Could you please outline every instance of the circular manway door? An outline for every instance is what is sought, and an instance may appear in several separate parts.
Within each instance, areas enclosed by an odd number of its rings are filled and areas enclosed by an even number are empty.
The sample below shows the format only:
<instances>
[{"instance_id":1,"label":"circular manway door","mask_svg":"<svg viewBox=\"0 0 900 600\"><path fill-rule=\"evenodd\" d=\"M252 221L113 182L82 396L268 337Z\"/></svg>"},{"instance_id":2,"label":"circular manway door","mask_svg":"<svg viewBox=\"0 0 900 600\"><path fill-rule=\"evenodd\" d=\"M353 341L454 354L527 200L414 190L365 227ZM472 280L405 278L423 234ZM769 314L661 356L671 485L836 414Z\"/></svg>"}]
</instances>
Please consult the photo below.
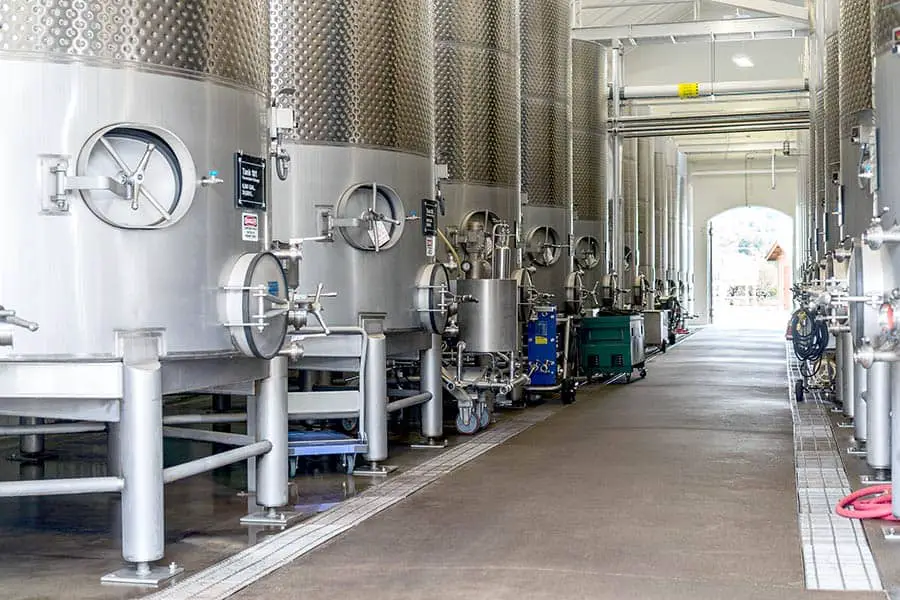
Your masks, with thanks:
<instances>
[{"instance_id":1,"label":"circular manway door","mask_svg":"<svg viewBox=\"0 0 900 600\"><path fill-rule=\"evenodd\" d=\"M78 175L87 178L105 179L113 184L107 189L85 189L81 193L86 204L96 216L113 226L128 229L155 229L173 225L187 213L194 196L193 174L193 165L187 150L179 140L167 132L134 126L117 126L100 131L87 142L79 157Z\"/></svg>"}]
</instances>

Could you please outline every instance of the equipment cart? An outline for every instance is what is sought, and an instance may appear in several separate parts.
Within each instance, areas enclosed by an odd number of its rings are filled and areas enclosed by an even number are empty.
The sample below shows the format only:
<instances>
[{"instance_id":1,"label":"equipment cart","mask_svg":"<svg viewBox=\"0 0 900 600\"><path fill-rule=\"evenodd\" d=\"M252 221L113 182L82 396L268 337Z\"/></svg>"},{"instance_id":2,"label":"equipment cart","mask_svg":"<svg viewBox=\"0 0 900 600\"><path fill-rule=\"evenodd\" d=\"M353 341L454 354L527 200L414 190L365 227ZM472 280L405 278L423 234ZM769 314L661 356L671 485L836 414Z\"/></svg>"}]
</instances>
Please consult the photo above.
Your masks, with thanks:
<instances>
[{"instance_id":1,"label":"equipment cart","mask_svg":"<svg viewBox=\"0 0 900 600\"><path fill-rule=\"evenodd\" d=\"M312 456L340 455L342 459L342 465L346 473L352 474L355 468L356 455L365 452L367 448L365 441L359 438L328 430L289 431L288 438L289 472L291 477L295 476L298 466L300 456Z\"/></svg>"},{"instance_id":2,"label":"equipment cart","mask_svg":"<svg viewBox=\"0 0 900 600\"><path fill-rule=\"evenodd\" d=\"M579 331L579 355L583 372L588 378L603 374L609 375L626 374L626 381L630 382L634 370L638 370L641 378L646 378L644 336L644 319L642 314L611 314L583 318Z\"/></svg>"}]
</instances>

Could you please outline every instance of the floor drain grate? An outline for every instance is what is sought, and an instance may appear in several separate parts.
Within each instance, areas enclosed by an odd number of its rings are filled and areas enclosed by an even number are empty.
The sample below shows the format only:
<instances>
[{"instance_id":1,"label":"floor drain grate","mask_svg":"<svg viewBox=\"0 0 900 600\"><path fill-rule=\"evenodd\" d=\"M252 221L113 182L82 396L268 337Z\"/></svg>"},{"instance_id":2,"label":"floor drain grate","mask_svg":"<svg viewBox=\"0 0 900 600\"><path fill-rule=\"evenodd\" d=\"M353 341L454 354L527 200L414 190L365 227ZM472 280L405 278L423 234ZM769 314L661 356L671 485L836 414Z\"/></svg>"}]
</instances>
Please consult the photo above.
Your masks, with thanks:
<instances>
[{"instance_id":1,"label":"floor drain grate","mask_svg":"<svg viewBox=\"0 0 900 600\"><path fill-rule=\"evenodd\" d=\"M806 588L813 590L880 591L882 586L867 539L860 523L834 514L839 499L852 492L831 427L830 407L815 390L805 393L805 402L796 402L793 383L800 377L796 360L789 345L787 355L789 392L793 417L796 478Z\"/></svg>"}]
</instances>

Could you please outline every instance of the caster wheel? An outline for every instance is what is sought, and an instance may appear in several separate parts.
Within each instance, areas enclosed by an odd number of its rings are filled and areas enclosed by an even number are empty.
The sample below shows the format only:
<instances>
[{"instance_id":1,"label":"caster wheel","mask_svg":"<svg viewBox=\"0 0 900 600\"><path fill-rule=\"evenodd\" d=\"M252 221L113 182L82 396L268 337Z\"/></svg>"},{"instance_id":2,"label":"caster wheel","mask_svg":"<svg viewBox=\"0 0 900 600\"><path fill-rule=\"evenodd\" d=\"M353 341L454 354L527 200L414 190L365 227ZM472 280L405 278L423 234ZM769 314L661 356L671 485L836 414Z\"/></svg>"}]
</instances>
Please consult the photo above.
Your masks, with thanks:
<instances>
[{"instance_id":1,"label":"caster wheel","mask_svg":"<svg viewBox=\"0 0 900 600\"><path fill-rule=\"evenodd\" d=\"M356 455L354 454L345 454L342 458L342 466L346 474L352 475L355 469Z\"/></svg>"},{"instance_id":2,"label":"caster wheel","mask_svg":"<svg viewBox=\"0 0 900 600\"><path fill-rule=\"evenodd\" d=\"M340 425L342 430L346 433L351 433L355 432L358 426L358 419L354 418L346 418L342 419Z\"/></svg>"},{"instance_id":3,"label":"caster wheel","mask_svg":"<svg viewBox=\"0 0 900 600\"><path fill-rule=\"evenodd\" d=\"M666 341L663 341L662 345L660 347L660 351L665 354L667 352L668 344Z\"/></svg>"},{"instance_id":4,"label":"caster wheel","mask_svg":"<svg viewBox=\"0 0 900 600\"><path fill-rule=\"evenodd\" d=\"M288 461L288 471L291 478L295 477L298 469L298 464L299 460L298 457L290 457Z\"/></svg>"},{"instance_id":5,"label":"caster wheel","mask_svg":"<svg viewBox=\"0 0 900 600\"><path fill-rule=\"evenodd\" d=\"M797 402L804 402L804 386L802 380L795 381L795 397Z\"/></svg>"},{"instance_id":6,"label":"caster wheel","mask_svg":"<svg viewBox=\"0 0 900 600\"><path fill-rule=\"evenodd\" d=\"M492 415L491 412L487 406L482 406L478 413L478 424L481 429L487 428L491 423L491 419Z\"/></svg>"},{"instance_id":7,"label":"caster wheel","mask_svg":"<svg viewBox=\"0 0 900 600\"><path fill-rule=\"evenodd\" d=\"M626 384L630 384L632 380L632 374L628 373L630 374L627 374L625 379L626 383Z\"/></svg>"},{"instance_id":8,"label":"caster wheel","mask_svg":"<svg viewBox=\"0 0 900 600\"><path fill-rule=\"evenodd\" d=\"M479 420L476 416L473 411L468 411L468 420L465 419L462 412L458 413L456 420L456 428L459 433L466 435L472 435L479 429Z\"/></svg>"},{"instance_id":9,"label":"caster wheel","mask_svg":"<svg viewBox=\"0 0 900 600\"><path fill-rule=\"evenodd\" d=\"M647 377L647 373L646 369L641 369L640 371L640 375L641 379L643 379Z\"/></svg>"},{"instance_id":10,"label":"caster wheel","mask_svg":"<svg viewBox=\"0 0 900 600\"><path fill-rule=\"evenodd\" d=\"M561 401L563 405L568 405L574 403L576 399L576 392L573 386L565 383L561 395Z\"/></svg>"}]
</instances>

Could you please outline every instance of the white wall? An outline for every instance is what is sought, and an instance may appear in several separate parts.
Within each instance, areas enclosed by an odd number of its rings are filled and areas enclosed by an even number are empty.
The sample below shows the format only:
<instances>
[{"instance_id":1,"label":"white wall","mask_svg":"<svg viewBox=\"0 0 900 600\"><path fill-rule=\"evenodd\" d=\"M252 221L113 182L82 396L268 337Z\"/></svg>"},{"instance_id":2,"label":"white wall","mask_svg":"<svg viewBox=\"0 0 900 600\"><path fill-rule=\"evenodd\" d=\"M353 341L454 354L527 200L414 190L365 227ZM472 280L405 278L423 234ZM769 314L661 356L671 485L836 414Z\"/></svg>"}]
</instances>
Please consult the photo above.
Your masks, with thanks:
<instances>
[{"instance_id":1,"label":"white wall","mask_svg":"<svg viewBox=\"0 0 900 600\"><path fill-rule=\"evenodd\" d=\"M693 174L702 171L717 171L744 170L745 161L706 161L689 164L689 181L693 189L694 211L694 311L698 316L694 323L704 324L709 322L708 282L709 276L709 222L717 215L730 209L748 206L758 206L776 209L795 219L799 181L798 172L776 174L776 188L772 189L771 174L731 175L717 175L699 176ZM796 160L783 159L778 164L778 169L789 169L796 166ZM751 164L751 169L766 168L763 164ZM752 161L758 163L766 161Z\"/></svg>"},{"instance_id":2,"label":"white wall","mask_svg":"<svg viewBox=\"0 0 900 600\"><path fill-rule=\"evenodd\" d=\"M801 79L805 77L803 59L806 41L803 37L794 39L764 40L745 42L730 42L675 44L649 44L626 48L624 73L626 85L649 85L672 84L681 82L736 81L749 81L779 79ZM746 54L754 63L754 68L741 68L736 66L732 59L735 54Z\"/></svg>"}]
</instances>

